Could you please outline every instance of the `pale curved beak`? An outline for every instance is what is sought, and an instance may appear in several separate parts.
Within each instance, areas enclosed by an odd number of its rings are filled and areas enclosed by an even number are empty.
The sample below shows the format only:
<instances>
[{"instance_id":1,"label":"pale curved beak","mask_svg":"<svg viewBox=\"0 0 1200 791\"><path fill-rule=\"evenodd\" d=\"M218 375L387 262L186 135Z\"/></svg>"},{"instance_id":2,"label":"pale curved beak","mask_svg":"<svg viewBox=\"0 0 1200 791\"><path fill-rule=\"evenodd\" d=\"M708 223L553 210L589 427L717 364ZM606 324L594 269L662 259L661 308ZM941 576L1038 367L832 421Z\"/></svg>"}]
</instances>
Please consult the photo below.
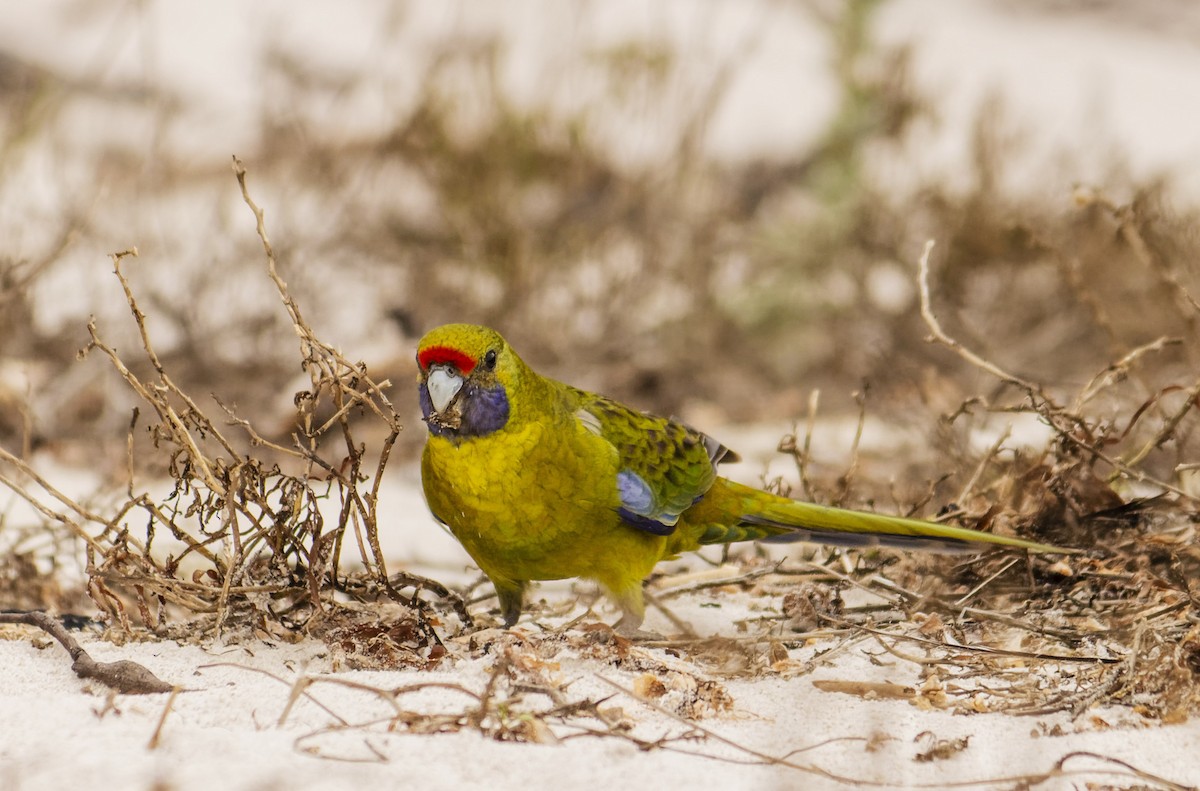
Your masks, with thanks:
<instances>
[{"instance_id":1,"label":"pale curved beak","mask_svg":"<svg viewBox=\"0 0 1200 791\"><path fill-rule=\"evenodd\" d=\"M462 376L455 370L442 366L433 366L429 372L426 383L431 403L435 413L442 413L459 392L464 383Z\"/></svg>"}]
</instances>

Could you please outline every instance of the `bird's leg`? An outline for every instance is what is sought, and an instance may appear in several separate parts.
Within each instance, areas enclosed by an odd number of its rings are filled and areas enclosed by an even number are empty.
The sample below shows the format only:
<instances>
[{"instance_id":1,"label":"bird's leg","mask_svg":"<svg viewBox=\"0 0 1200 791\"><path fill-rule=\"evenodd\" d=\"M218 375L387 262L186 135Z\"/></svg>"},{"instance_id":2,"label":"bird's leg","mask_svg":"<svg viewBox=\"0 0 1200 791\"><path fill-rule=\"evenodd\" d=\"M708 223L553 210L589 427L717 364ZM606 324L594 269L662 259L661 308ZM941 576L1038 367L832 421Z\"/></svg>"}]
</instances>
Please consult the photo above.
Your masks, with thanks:
<instances>
[{"instance_id":1,"label":"bird's leg","mask_svg":"<svg viewBox=\"0 0 1200 791\"><path fill-rule=\"evenodd\" d=\"M621 609L622 615L613 628L620 635L630 638L641 638L650 636L640 629L645 617L645 606L641 588L639 583L637 587L620 593L610 590L610 596Z\"/></svg>"},{"instance_id":2,"label":"bird's leg","mask_svg":"<svg viewBox=\"0 0 1200 791\"><path fill-rule=\"evenodd\" d=\"M664 639L663 635L653 631L643 630L641 627L645 617L645 602L647 598L676 626L686 635L695 636L694 630L687 624L679 619L655 600L650 594L638 584L619 593L610 590L610 596L621 608L622 616L613 627L614 631L621 636L634 641L659 641Z\"/></svg>"},{"instance_id":3,"label":"bird's leg","mask_svg":"<svg viewBox=\"0 0 1200 791\"><path fill-rule=\"evenodd\" d=\"M521 614L523 607L523 602L526 584L525 582L516 582L511 584L496 584L496 591L499 601L501 613L506 628L510 628L516 624Z\"/></svg>"}]
</instances>

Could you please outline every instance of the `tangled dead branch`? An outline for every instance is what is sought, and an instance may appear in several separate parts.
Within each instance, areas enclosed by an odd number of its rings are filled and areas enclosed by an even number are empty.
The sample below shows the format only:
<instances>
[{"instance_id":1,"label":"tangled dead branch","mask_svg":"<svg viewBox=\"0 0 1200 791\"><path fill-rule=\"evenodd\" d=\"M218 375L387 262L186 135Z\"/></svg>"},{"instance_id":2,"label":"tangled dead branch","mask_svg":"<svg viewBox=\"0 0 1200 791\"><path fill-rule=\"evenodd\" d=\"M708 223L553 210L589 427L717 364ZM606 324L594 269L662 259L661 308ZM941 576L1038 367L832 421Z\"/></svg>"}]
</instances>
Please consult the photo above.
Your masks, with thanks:
<instances>
[{"instance_id":1,"label":"tangled dead branch","mask_svg":"<svg viewBox=\"0 0 1200 791\"><path fill-rule=\"evenodd\" d=\"M409 611L406 638L423 663L444 653L422 593L450 603L465 624L470 620L460 599L438 583L408 573L389 578L378 543L379 485L402 424L386 393L391 383L374 379L362 362L353 362L314 334L282 279L261 211L250 196L244 167L235 158L233 167L245 202L253 214L270 276L299 340L302 367L311 385L295 395L296 415L290 446L269 440L214 394L214 412L178 385L156 351L143 311L124 269L136 248L112 254L113 267L135 322L150 376L140 375L103 336L94 319L88 325L90 339L80 356L99 351L143 404L131 414L128 443L128 486L123 501L104 512L86 507L54 486L22 459L0 448L0 458L16 470L16 477L0 472L0 482L28 501L50 525L64 525L83 548L89 598L126 634L135 628L132 611L143 626L167 634L183 621L182 634L217 634L232 628L301 629L324 636L353 623L354 615L339 616L335 589L358 596L391 598ZM134 433L148 432L160 468L173 484L165 496L154 496L135 482ZM352 417L367 414L387 427L381 447L370 449L355 438ZM356 548L363 572L344 573L346 541ZM414 588L411 597L399 593L394 585ZM154 417L144 426L145 411Z\"/></svg>"}]
</instances>

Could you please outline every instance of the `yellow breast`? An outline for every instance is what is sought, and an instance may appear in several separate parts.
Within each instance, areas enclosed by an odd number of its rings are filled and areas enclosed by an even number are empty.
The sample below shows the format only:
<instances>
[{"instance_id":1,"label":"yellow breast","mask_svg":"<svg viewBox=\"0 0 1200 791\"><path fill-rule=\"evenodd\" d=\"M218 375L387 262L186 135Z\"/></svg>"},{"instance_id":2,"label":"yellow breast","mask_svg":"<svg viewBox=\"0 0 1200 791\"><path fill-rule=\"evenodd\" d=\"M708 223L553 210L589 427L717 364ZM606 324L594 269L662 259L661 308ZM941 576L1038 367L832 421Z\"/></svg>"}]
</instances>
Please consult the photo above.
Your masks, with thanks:
<instances>
[{"instance_id":1,"label":"yellow breast","mask_svg":"<svg viewBox=\"0 0 1200 791\"><path fill-rule=\"evenodd\" d=\"M633 533L617 516L618 496L615 484L615 460L607 447L593 443L600 440L589 432L548 431L536 422L487 436L455 441L431 435L423 459L423 480L430 507L489 576L511 579L553 579L591 575L598 558L612 548L613 534Z\"/></svg>"}]
</instances>

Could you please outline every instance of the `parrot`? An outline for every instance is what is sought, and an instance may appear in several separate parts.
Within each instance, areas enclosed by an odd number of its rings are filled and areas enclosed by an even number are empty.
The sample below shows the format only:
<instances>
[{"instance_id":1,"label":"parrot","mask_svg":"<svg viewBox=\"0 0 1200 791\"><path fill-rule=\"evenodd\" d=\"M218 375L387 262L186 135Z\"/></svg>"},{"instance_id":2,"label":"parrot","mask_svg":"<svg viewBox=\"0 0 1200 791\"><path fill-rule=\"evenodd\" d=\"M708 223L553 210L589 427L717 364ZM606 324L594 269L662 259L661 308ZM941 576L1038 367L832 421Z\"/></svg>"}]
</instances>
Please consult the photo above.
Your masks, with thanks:
<instances>
[{"instance_id":1,"label":"parrot","mask_svg":"<svg viewBox=\"0 0 1200 791\"><path fill-rule=\"evenodd\" d=\"M802 541L852 547L877 545L957 552L992 545L1042 553L1071 551L1026 540L910 518L843 509L794 500L717 476L718 464L739 458L721 443L676 419L659 417L541 375L528 366L496 330L471 324L448 324L429 331L417 344L418 400L428 432L420 463L423 491L432 515L454 536L494 586L505 627L518 623L530 581L582 578L597 582L622 612L614 630L637 635L645 617L643 582L660 561L709 545L751 540Z\"/></svg>"}]
</instances>

